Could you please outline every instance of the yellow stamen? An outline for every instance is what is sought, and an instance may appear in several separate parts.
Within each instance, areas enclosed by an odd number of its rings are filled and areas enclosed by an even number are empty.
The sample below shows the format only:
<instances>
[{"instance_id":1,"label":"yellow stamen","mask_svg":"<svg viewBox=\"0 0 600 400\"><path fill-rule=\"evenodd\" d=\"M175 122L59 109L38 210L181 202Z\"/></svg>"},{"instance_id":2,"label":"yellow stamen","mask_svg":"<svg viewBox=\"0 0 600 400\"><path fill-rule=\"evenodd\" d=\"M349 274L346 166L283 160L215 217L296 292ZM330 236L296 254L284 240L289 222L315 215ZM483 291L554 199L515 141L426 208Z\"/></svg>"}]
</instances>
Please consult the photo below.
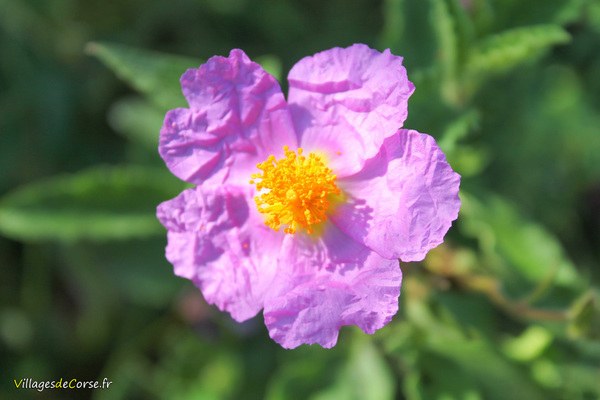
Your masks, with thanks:
<instances>
[{"instance_id":1,"label":"yellow stamen","mask_svg":"<svg viewBox=\"0 0 600 400\"><path fill-rule=\"evenodd\" d=\"M336 177L331 169L327 168L321 157L313 152L304 157L302 148L298 148L297 153L284 146L284 157L278 160L272 155L256 167L263 172L252 174L250 183L255 184L259 194L254 198L259 212L266 215L265 224L276 231L284 224L284 233L294 234L299 228L305 229L308 234L313 232L312 226L328 220L326 214L329 208L332 197L341 193L335 183Z\"/></svg>"}]
</instances>

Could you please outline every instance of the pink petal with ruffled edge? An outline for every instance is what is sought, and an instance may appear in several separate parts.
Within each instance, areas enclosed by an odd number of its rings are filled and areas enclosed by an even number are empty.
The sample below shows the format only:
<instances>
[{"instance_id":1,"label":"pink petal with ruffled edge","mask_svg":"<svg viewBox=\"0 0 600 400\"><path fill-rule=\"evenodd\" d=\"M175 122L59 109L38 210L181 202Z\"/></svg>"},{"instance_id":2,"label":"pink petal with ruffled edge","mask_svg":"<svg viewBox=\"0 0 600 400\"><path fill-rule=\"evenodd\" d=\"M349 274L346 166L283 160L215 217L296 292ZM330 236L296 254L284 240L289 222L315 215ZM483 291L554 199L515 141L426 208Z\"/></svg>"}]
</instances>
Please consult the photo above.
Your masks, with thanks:
<instances>
[{"instance_id":1,"label":"pink petal with ruffled edge","mask_svg":"<svg viewBox=\"0 0 600 400\"><path fill-rule=\"evenodd\" d=\"M182 90L191 108L171 110L167 113L160 134L159 151L172 173L185 181L198 184L209 178L214 178L216 182L246 183L256 164L266 159L269 154L281 155L283 146L287 145L294 149L297 145L297 140L285 99L277 81L257 64L251 61L242 50L233 49L228 58L215 56L198 68L189 69L181 78Z\"/></svg>"},{"instance_id":2,"label":"pink petal with ruffled edge","mask_svg":"<svg viewBox=\"0 0 600 400\"><path fill-rule=\"evenodd\" d=\"M275 274L277 255L281 247L282 237L265 226L256 214L250 194L244 189L228 186L217 188L198 188L186 190L176 197L159 205L157 215L162 224L168 229L168 244L166 250L166 257L174 266L174 271L176 275L190 279L200 288L207 302L217 305L221 310L229 312L234 319L241 321L251 318L263 308L265 294Z\"/></svg>"},{"instance_id":3,"label":"pink petal with ruffled edge","mask_svg":"<svg viewBox=\"0 0 600 400\"><path fill-rule=\"evenodd\" d=\"M264 318L271 337L285 348L294 348L300 345L317 343L326 348L336 345L340 327L347 325L357 325L365 332L371 334L388 323L397 312L402 275L397 260L387 260L351 239L330 223L320 240L300 235L287 235L284 241L276 278L265 300Z\"/></svg>"},{"instance_id":4,"label":"pink petal with ruffled edge","mask_svg":"<svg viewBox=\"0 0 600 400\"><path fill-rule=\"evenodd\" d=\"M408 80L406 71L402 63L402 57L392 55L388 49L382 53L362 44L356 44L347 48L334 48L300 60L292 69L288 76L290 86L288 100L296 129L301 139L301 146L310 151L325 151L331 168L341 177L360 171L365 161L377 154L385 138L391 136L402 126L407 116L407 102L414 89L414 85Z\"/></svg>"},{"instance_id":5,"label":"pink petal with ruffled edge","mask_svg":"<svg viewBox=\"0 0 600 400\"><path fill-rule=\"evenodd\" d=\"M367 246L386 258L399 258L404 261L421 261L428 251L443 242L443 238L458 215L460 200L458 196L460 181L460 176L452 170L444 155L431 136L412 130L401 130L395 135L386 139L380 152L366 164L364 170L354 176L343 179L337 182L347 195L349 201L339 207L331 218L333 222L351 237Z\"/></svg>"}]
</instances>

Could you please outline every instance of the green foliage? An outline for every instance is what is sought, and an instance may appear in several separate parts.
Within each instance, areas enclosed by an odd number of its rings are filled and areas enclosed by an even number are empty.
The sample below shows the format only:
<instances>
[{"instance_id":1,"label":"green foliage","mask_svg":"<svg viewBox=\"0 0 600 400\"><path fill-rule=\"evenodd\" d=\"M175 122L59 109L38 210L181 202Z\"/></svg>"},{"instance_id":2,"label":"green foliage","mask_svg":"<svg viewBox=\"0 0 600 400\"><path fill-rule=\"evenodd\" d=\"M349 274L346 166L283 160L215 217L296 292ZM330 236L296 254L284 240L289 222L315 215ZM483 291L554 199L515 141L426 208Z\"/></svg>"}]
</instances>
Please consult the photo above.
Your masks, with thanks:
<instances>
[{"instance_id":1,"label":"green foliage","mask_svg":"<svg viewBox=\"0 0 600 400\"><path fill-rule=\"evenodd\" d=\"M311 349L301 353L302 355L279 372L270 386L265 399L269 400L298 399L326 400L335 399L356 399L377 400L394 399L394 378L385 360L378 350L359 330L355 329L349 343L348 355L336 349L329 353ZM312 382L306 386L305 382Z\"/></svg>"},{"instance_id":2,"label":"green foliage","mask_svg":"<svg viewBox=\"0 0 600 400\"><path fill-rule=\"evenodd\" d=\"M562 285L576 289L582 286L583 282L570 261L566 258L563 250L557 239L550 234L542 227L530 221L525 220L510 204L498 197L488 197L484 203L478 201L473 197L463 192L461 196L462 203L461 216L461 225L464 229L466 235L473 236L479 240L483 252L491 258L505 260L510 263L511 269L532 282L544 282L549 279L558 285Z\"/></svg>"},{"instance_id":3,"label":"green foliage","mask_svg":"<svg viewBox=\"0 0 600 400\"><path fill-rule=\"evenodd\" d=\"M122 45L110 43L89 43L86 48L87 53L97 58L110 68L122 79L149 98L157 105L166 109L186 106L179 84L179 78L189 68L196 67L200 64L200 60L179 56L163 54L157 52L144 50Z\"/></svg>"},{"instance_id":4,"label":"green foliage","mask_svg":"<svg viewBox=\"0 0 600 400\"><path fill-rule=\"evenodd\" d=\"M199 67L201 61L197 59L135 48L113 43L93 42L86 45L86 52L102 61L106 66L113 70L116 75L144 95L156 105L164 109L168 109L186 106L179 83L179 78L187 69ZM277 58L272 56L263 56L256 59L270 73L278 78L281 74L281 66Z\"/></svg>"},{"instance_id":5,"label":"green foliage","mask_svg":"<svg viewBox=\"0 0 600 400\"><path fill-rule=\"evenodd\" d=\"M537 358L551 345L553 338L552 334L542 326L532 325L518 337L512 338L503 343L503 350L509 357L518 361L525 362L531 361Z\"/></svg>"},{"instance_id":6,"label":"green foliage","mask_svg":"<svg viewBox=\"0 0 600 400\"><path fill-rule=\"evenodd\" d=\"M554 46L569 42L570 36L561 26L553 25L541 25L520 28L516 28L486 37L471 50L466 67L472 79L482 75L486 75L499 72L504 72L522 63L533 59L542 52Z\"/></svg>"},{"instance_id":7,"label":"green foliage","mask_svg":"<svg viewBox=\"0 0 600 400\"><path fill-rule=\"evenodd\" d=\"M404 0L385 0L383 11L386 15L385 22L381 35L381 40L384 46L389 46L396 42L401 37L404 26L403 13Z\"/></svg>"},{"instance_id":8,"label":"green foliage","mask_svg":"<svg viewBox=\"0 0 600 400\"><path fill-rule=\"evenodd\" d=\"M475 108L466 112L447 124L442 135L442 139L438 143L440 147L446 155L448 161L459 174L464 177L474 176L480 173L488 163L489 159L489 152L485 147L481 146L476 147L461 143L475 130L479 128L480 114Z\"/></svg>"},{"instance_id":9,"label":"green foliage","mask_svg":"<svg viewBox=\"0 0 600 400\"><path fill-rule=\"evenodd\" d=\"M184 186L162 170L134 167L99 167L70 175L60 176L25 186L5 196L0 203L0 229L5 235L24 240L46 240L51 239L67 241L82 239L95 240L118 239L152 236L164 232L154 215L156 204L173 196Z\"/></svg>"},{"instance_id":10,"label":"green foliage","mask_svg":"<svg viewBox=\"0 0 600 400\"><path fill-rule=\"evenodd\" d=\"M432 24L435 29L438 42L438 51L437 56L439 61L441 80L441 94L449 103L458 103L463 101L459 88L462 71L470 44L473 38L473 28L470 20L466 14L465 10L460 6L457 0L432 0Z\"/></svg>"},{"instance_id":11,"label":"green foliage","mask_svg":"<svg viewBox=\"0 0 600 400\"><path fill-rule=\"evenodd\" d=\"M3 0L0 9L0 192L0 258L4 273L0 285L0 353L6 379L0 383L0 398L29 398L32 392L14 390L12 378L56 379L62 377L113 380L110 390L68 392L68 398L121 399L404 399L413 400L554 399L583 400L599 398L598 369L600 362L600 227L600 146L597 139L600 122L600 3L596 0L423 0L345 1L251 0L151 2L136 0L108 3L65 1ZM181 73L213 55L227 55L231 48L242 48L285 86L286 72L301 56L359 41L401 55L417 90L411 99L408 126L435 136L453 168L461 174L462 212L442 245L431 251L423 262L402 264L403 282L399 313L390 324L370 337L357 328L342 328L338 345L329 351L310 345L291 351L284 350L268 338L261 316L240 325L205 302L192 282L176 277L164 256L165 232L155 218L156 205L178 194L186 186L169 173L156 151L165 110L187 106L179 85ZM45 391L36 398L55 398L55 392Z\"/></svg>"},{"instance_id":12,"label":"green foliage","mask_svg":"<svg viewBox=\"0 0 600 400\"><path fill-rule=\"evenodd\" d=\"M576 338L585 337L596 339L596 340L600 338L600 299L596 290L591 290L583 294L572 306L570 310L570 324L568 328L568 332L571 336Z\"/></svg>"},{"instance_id":13,"label":"green foliage","mask_svg":"<svg viewBox=\"0 0 600 400\"><path fill-rule=\"evenodd\" d=\"M331 386L314 397L315 400L329 400L338 399L361 400L378 400L393 399L395 391L394 378L382 354L369 342L367 338L360 336L355 339L349 355L346 361L338 370L338 374L334 382Z\"/></svg>"},{"instance_id":14,"label":"green foliage","mask_svg":"<svg viewBox=\"0 0 600 400\"><path fill-rule=\"evenodd\" d=\"M149 151L155 151L158 146L158 141L159 133L164 117L164 113L158 108L148 101L143 99L135 98L126 98L115 103L110 110L108 117L112 128L116 131L122 134L134 143L144 147Z\"/></svg>"}]
</instances>

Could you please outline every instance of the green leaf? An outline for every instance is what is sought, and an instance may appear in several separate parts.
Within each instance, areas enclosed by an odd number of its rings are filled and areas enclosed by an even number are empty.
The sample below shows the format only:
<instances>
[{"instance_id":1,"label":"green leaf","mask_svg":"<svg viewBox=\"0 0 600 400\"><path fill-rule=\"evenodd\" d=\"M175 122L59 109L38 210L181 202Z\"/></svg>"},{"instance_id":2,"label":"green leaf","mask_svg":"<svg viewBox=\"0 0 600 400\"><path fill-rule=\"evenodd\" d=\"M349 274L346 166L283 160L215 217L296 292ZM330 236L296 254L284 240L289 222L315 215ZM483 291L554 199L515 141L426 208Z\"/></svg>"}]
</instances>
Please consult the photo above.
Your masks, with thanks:
<instances>
[{"instance_id":1,"label":"green leaf","mask_svg":"<svg viewBox=\"0 0 600 400\"><path fill-rule=\"evenodd\" d=\"M180 76L189 68L196 67L201 63L199 59L191 58L135 48L119 44L94 42L88 44L86 48L87 53L97 58L118 75L121 79L146 96L157 105L166 109L170 109L186 105L179 83Z\"/></svg>"},{"instance_id":2,"label":"green leaf","mask_svg":"<svg viewBox=\"0 0 600 400\"><path fill-rule=\"evenodd\" d=\"M384 23L381 36L381 43L382 47L393 48L397 46L401 39L404 28L404 0L385 0L383 5L384 9L383 15L384 19Z\"/></svg>"},{"instance_id":3,"label":"green leaf","mask_svg":"<svg viewBox=\"0 0 600 400\"><path fill-rule=\"evenodd\" d=\"M455 22L456 32L458 41L457 46L459 67L461 67L465 60L467 52L471 45L475 34L475 29L472 17L468 14L467 9L463 3L463 1L457 0L447 0L448 8Z\"/></svg>"},{"instance_id":4,"label":"green leaf","mask_svg":"<svg viewBox=\"0 0 600 400\"><path fill-rule=\"evenodd\" d=\"M458 91L459 47L459 38L457 34L457 22L452 14L449 6L446 0L432 0L432 7L431 16L438 43L438 49L437 54L440 66L442 81L442 95L449 103L454 104L458 101L459 96Z\"/></svg>"},{"instance_id":5,"label":"green leaf","mask_svg":"<svg viewBox=\"0 0 600 400\"><path fill-rule=\"evenodd\" d=\"M563 28L557 25L539 25L512 29L486 38L477 45L471 52L467 64L468 73L476 78L494 73L506 71L537 56L542 52L553 46L569 42L570 36Z\"/></svg>"},{"instance_id":6,"label":"green leaf","mask_svg":"<svg viewBox=\"0 0 600 400\"><path fill-rule=\"evenodd\" d=\"M431 335L430 350L433 354L447 361L446 368L440 368L439 358L436 362L429 362L428 367L430 373L438 376L442 374L448 388L453 380L463 383L452 389L456 390L460 389L462 396L453 398L476 398L495 399L499 400L508 398L530 400L547 398L539 388L529 380L518 365L512 364L498 354L491 345L482 339L466 340L448 340L446 337ZM474 386L470 387L471 392L463 391L469 387L466 383L470 381ZM481 389L484 395L480 397L474 389Z\"/></svg>"},{"instance_id":7,"label":"green leaf","mask_svg":"<svg viewBox=\"0 0 600 400\"><path fill-rule=\"evenodd\" d=\"M491 158L490 152L485 146L477 146L463 145L456 148L456 149L452 154L448 156L448 161L455 171L464 177L471 177L479 174L486 168L489 163Z\"/></svg>"},{"instance_id":8,"label":"green leaf","mask_svg":"<svg viewBox=\"0 0 600 400\"><path fill-rule=\"evenodd\" d=\"M568 333L571 337L576 338L587 337L585 338L596 339L600 338L600 300L598 295L595 291L591 290L582 295L571 307L569 311L569 320Z\"/></svg>"},{"instance_id":9,"label":"green leaf","mask_svg":"<svg viewBox=\"0 0 600 400\"><path fill-rule=\"evenodd\" d=\"M354 341L349 359L340 373L336 381L332 386L312 397L315 400L333 400L337 399L360 400L380 400L393 399L395 391L394 378L385 361L380 353L372 343L369 337L365 337L361 331L353 337Z\"/></svg>"},{"instance_id":10,"label":"green leaf","mask_svg":"<svg viewBox=\"0 0 600 400\"><path fill-rule=\"evenodd\" d=\"M463 139L468 136L469 133L478 127L480 117L480 113L475 109L471 109L463 114L447 125L442 136L441 140L438 141L439 146L447 155L455 151L459 142Z\"/></svg>"},{"instance_id":11,"label":"green leaf","mask_svg":"<svg viewBox=\"0 0 600 400\"><path fill-rule=\"evenodd\" d=\"M201 63L200 59L193 58L147 50L111 43L92 42L87 45L86 52L100 60L120 78L144 95L155 104L164 110L187 106L180 87L180 78L187 69L198 67ZM264 55L256 58L257 62L269 73L279 80L281 76L281 62L277 57L270 55Z\"/></svg>"},{"instance_id":12,"label":"green leaf","mask_svg":"<svg viewBox=\"0 0 600 400\"><path fill-rule=\"evenodd\" d=\"M512 0L500 2L485 0L492 3L496 12L495 18L497 26L528 26L543 23L551 23L565 26L577 21L582 22L582 8L592 3L597 0L540 0L518 1Z\"/></svg>"},{"instance_id":13,"label":"green leaf","mask_svg":"<svg viewBox=\"0 0 600 400\"><path fill-rule=\"evenodd\" d=\"M565 363L558 366L558 374L561 378L562 384L564 381L565 391L571 395L569 398L578 399L596 399L600 398L600 386L598 382L599 373L598 368L598 364L592 365L588 365L581 363Z\"/></svg>"},{"instance_id":14,"label":"green leaf","mask_svg":"<svg viewBox=\"0 0 600 400\"><path fill-rule=\"evenodd\" d=\"M455 171L464 177L474 176L481 172L487 165L490 158L489 153L485 147L481 146L476 147L471 145L459 145L459 143L473 131L478 128L480 117L479 111L472 109L461 115L456 119L447 125L438 144L447 156L448 161Z\"/></svg>"},{"instance_id":15,"label":"green leaf","mask_svg":"<svg viewBox=\"0 0 600 400\"><path fill-rule=\"evenodd\" d=\"M102 242L85 243L79 242L61 247L62 253L61 257L64 262L64 281L73 281L73 285L82 289L81 297L90 297L90 299L82 302L88 308L93 308L94 302L100 300L113 306L115 299L124 300L147 307L162 308L173 302L175 295L186 282L173 274L172 267L164 256L166 234L161 234L155 237L149 238ZM95 310L88 312L82 308L80 318L87 318L93 327L91 332L98 331L97 323L102 323L98 317L99 312Z\"/></svg>"},{"instance_id":16,"label":"green leaf","mask_svg":"<svg viewBox=\"0 0 600 400\"><path fill-rule=\"evenodd\" d=\"M588 6L588 13L587 13L590 25L595 31L600 33L600 1L594 1L596 2L591 2Z\"/></svg>"},{"instance_id":17,"label":"green leaf","mask_svg":"<svg viewBox=\"0 0 600 400\"><path fill-rule=\"evenodd\" d=\"M537 283L550 279L557 284L573 288L581 287L582 281L572 263L568 260L560 243L555 237L541 226L522 217L516 209L500 197L494 196L487 196L485 202L481 202L463 191L461 195L462 204L461 213L461 222L466 234L480 240L480 244L485 252L497 254L507 261L525 278L532 282Z\"/></svg>"},{"instance_id":18,"label":"green leaf","mask_svg":"<svg viewBox=\"0 0 600 400\"><path fill-rule=\"evenodd\" d=\"M164 119L164 112L159 109L151 103L145 100L137 98L128 98L119 101L111 107L108 117L109 123L114 130L125 136L134 143L139 144L156 153L158 146L159 133Z\"/></svg>"},{"instance_id":19,"label":"green leaf","mask_svg":"<svg viewBox=\"0 0 600 400\"><path fill-rule=\"evenodd\" d=\"M512 359L523 362L528 362L533 360L540 356L543 351L545 351L552 342L553 338L552 334L546 329L538 325L532 325L527 328L519 337L507 339L502 345L505 354Z\"/></svg>"},{"instance_id":20,"label":"green leaf","mask_svg":"<svg viewBox=\"0 0 600 400\"><path fill-rule=\"evenodd\" d=\"M462 70L466 59L466 55L474 35L474 27L463 6L456 0L432 0L431 21L437 38L438 48L437 52L442 81L441 86L442 95L448 104L455 106L463 104L465 100L465 93L461 86Z\"/></svg>"},{"instance_id":21,"label":"green leaf","mask_svg":"<svg viewBox=\"0 0 600 400\"><path fill-rule=\"evenodd\" d=\"M556 389L565 384L562 381L561 371L557 368L557 364L548 358L541 358L531 362L531 374L533 379L540 385L545 388Z\"/></svg>"},{"instance_id":22,"label":"green leaf","mask_svg":"<svg viewBox=\"0 0 600 400\"><path fill-rule=\"evenodd\" d=\"M339 343L335 349L325 351L320 348L310 348L306 347L296 350L295 358L287 358L283 368L276 373L268 388L266 400L292 399L330 400L337 399L360 400L385 400L394 398L395 388L393 376L380 352L372 343L370 338L356 328L352 333L350 345L345 347L345 343ZM344 352L349 348L349 354Z\"/></svg>"},{"instance_id":23,"label":"green leaf","mask_svg":"<svg viewBox=\"0 0 600 400\"><path fill-rule=\"evenodd\" d=\"M415 333L412 347L416 349L416 361L414 365L409 365L410 370L421 372L412 378L417 381L414 387L406 388L411 391L411 398L432 399L506 399L510 389L510 399L544 399L542 392L527 376L523 376L524 369L520 364L512 363L501 355L494 344L472 325L467 326L461 314L461 320L454 319L445 306L447 298L438 298L445 303L437 303L422 293L426 289L418 278L408 275L403 283L404 293L404 307L408 320L420 327ZM465 313L472 311L467 307L462 307L460 312ZM409 348L400 350L402 355L408 352ZM408 357L407 363L412 363Z\"/></svg>"},{"instance_id":24,"label":"green leaf","mask_svg":"<svg viewBox=\"0 0 600 400\"><path fill-rule=\"evenodd\" d=\"M311 399L314 395L330 387L335 383L339 369L343 366L344 356L342 348L338 342L338 347L324 352L321 348L304 346L296 350L286 358L286 362L282 366L273 376L267 387L265 400L300 400Z\"/></svg>"},{"instance_id":25,"label":"green leaf","mask_svg":"<svg viewBox=\"0 0 600 400\"><path fill-rule=\"evenodd\" d=\"M255 62L262 66L263 69L277 79L275 80L281 81L282 73L282 67L281 60L277 57L273 55L265 55L256 57Z\"/></svg>"},{"instance_id":26,"label":"green leaf","mask_svg":"<svg viewBox=\"0 0 600 400\"><path fill-rule=\"evenodd\" d=\"M414 387L410 390L415 393L410 397L421 399L452 400L483 400L482 390L479 386L477 380L469 374L462 370L453 362L447 358L434 354L422 352L420 362L420 368L417 369L418 373L413 379L415 379Z\"/></svg>"},{"instance_id":27,"label":"green leaf","mask_svg":"<svg viewBox=\"0 0 600 400\"><path fill-rule=\"evenodd\" d=\"M183 188L183 184L174 178L163 169L136 167L105 167L98 167L73 174L55 177L20 188L8 194L0 200L0 231L7 236L27 241L48 240L72 241L82 239L108 240L150 236L163 233L164 230L156 220L155 213L156 206L161 202L173 197Z\"/></svg>"}]
</instances>

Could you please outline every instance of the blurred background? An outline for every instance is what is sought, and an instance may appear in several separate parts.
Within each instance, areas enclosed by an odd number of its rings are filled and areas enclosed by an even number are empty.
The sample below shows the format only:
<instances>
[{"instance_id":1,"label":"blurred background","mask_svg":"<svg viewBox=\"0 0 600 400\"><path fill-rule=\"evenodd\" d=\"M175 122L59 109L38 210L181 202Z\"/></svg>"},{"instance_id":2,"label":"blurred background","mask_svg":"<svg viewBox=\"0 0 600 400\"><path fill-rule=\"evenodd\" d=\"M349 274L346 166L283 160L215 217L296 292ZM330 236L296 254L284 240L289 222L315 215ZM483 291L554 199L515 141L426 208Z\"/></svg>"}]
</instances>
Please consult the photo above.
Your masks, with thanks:
<instances>
[{"instance_id":1,"label":"blurred background","mask_svg":"<svg viewBox=\"0 0 600 400\"><path fill-rule=\"evenodd\" d=\"M328 0L126 0L0 0L0 349L1 365L0 398L147 399L575 399L600 399L600 2L592 0ZM433 135L463 178L461 188L463 207L446 240L421 263L402 264L404 276L399 312L391 324L369 337L356 328L343 327L338 344L332 351L309 345L287 352L269 339L261 315L241 325L207 304L190 282L176 277L164 257L165 231L154 218L156 204L175 196L184 186L168 172L157 154L157 137L165 111L185 104L177 80L182 73L213 55L227 55L232 48L241 48L279 79L285 92L287 71L298 59L335 46L347 46L358 41L402 56L416 91L410 100L408 126ZM23 378L113 381L109 390L16 390L14 382Z\"/></svg>"}]
</instances>

